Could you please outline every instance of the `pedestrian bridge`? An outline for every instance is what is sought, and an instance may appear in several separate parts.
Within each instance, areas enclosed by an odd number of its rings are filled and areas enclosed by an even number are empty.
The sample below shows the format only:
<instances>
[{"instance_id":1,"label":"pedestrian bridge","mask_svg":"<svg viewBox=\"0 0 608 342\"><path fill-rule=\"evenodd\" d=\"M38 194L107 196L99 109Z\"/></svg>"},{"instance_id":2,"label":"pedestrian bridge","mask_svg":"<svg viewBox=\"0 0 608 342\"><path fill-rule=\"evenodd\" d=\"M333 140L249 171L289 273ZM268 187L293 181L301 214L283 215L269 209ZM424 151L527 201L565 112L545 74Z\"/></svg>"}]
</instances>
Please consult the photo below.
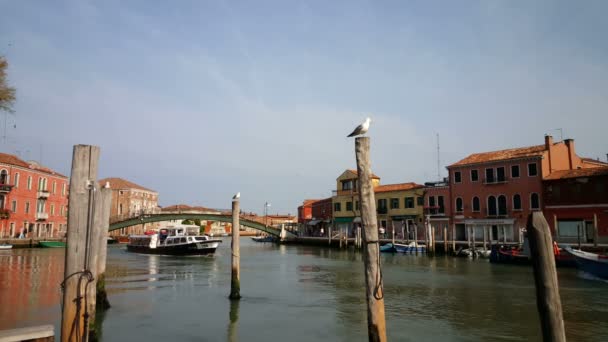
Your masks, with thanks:
<instances>
[{"instance_id":1,"label":"pedestrian bridge","mask_svg":"<svg viewBox=\"0 0 608 342\"><path fill-rule=\"evenodd\" d=\"M132 215L121 215L110 218L109 231L125 228L142 224L155 222L177 220L195 220L216 221L232 223L232 215L227 214L184 212L166 212L162 213L151 213ZM240 218L240 225L261 231L274 236L280 237L281 229L273 227L251 220ZM295 237L295 234L289 231L285 230L285 237Z\"/></svg>"}]
</instances>

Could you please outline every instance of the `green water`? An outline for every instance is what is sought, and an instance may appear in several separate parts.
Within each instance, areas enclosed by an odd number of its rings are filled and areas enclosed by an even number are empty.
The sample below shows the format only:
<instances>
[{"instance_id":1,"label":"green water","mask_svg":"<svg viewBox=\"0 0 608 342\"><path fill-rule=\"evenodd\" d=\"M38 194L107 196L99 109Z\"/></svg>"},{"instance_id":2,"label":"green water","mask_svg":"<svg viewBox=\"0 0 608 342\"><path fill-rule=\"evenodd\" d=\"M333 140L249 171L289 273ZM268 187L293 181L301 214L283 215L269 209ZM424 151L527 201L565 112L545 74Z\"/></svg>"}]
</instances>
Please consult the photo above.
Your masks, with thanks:
<instances>
[{"instance_id":1,"label":"green water","mask_svg":"<svg viewBox=\"0 0 608 342\"><path fill-rule=\"evenodd\" d=\"M241 301L233 302L227 299L230 289L230 241L226 239L213 257L173 257L140 255L126 252L123 246L110 246L108 256L107 286L112 306L103 319L103 341L110 341L338 341L367 341L367 332L362 260L360 253L301 246L280 246L256 243L244 237L241 243ZM491 264L483 260L470 260L447 257L431 258L407 255L382 255L388 337L393 341L541 341L531 268ZM51 323L59 327L59 283L63 274L63 249L34 249L0 251L0 329ZM582 277L575 269L559 269L559 279L568 339L572 341L608 341L608 283Z\"/></svg>"}]
</instances>

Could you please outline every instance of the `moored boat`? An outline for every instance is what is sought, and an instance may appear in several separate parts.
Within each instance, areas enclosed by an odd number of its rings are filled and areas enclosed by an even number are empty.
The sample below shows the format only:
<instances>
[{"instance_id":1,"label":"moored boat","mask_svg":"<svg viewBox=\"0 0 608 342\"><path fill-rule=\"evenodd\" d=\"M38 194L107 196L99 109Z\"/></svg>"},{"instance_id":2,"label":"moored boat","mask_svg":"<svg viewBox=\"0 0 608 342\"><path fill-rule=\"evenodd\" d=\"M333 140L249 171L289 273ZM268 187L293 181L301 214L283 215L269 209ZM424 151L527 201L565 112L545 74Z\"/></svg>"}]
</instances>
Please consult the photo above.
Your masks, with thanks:
<instances>
[{"instance_id":1,"label":"moored boat","mask_svg":"<svg viewBox=\"0 0 608 342\"><path fill-rule=\"evenodd\" d=\"M129 242L127 245L127 251L131 252L149 254L172 255L200 255L213 254L222 241L219 239L211 239L205 235L197 235L193 231L189 231L187 227L172 227L160 229L159 232L151 235L133 235L129 237Z\"/></svg>"},{"instance_id":2,"label":"moored boat","mask_svg":"<svg viewBox=\"0 0 608 342\"><path fill-rule=\"evenodd\" d=\"M0 250L5 250L12 249L13 246L9 244L0 244Z\"/></svg>"},{"instance_id":3,"label":"moored boat","mask_svg":"<svg viewBox=\"0 0 608 342\"><path fill-rule=\"evenodd\" d=\"M408 244L390 243L384 245L380 247L380 252L387 253L405 253L424 252L425 246L420 244L416 245L413 241Z\"/></svg>"},{"instance_id":4,"label":"moored boat","mask_svg":"<svg viewBox=\"0 0 608 342\"><path fill-rule=\"evenodd\" d=\"M565 247L564 250L568 253L572 255L575 259L577 268L585 272L600 278L604 279L608 279L608 256L583 251L579 250L575 250L570 247Z\"/></svg>"},{"instance_id":5,"label":"moored boat","mask_svg":"<svg viewBox=\"0 0 608 342\"><path fill-rule=\"evenodd\" d=\"M254 236L256 237L251 237L252 240L256 242L274 242L275 240L276 239L271 236Z\"/></svg>"},{"instance_id":6,"label":"moored boat","mask_svg":"<svg viewBox=\"0 0 608 342\"><path fill-rule=\"evenodd\" d=\"M62 248L66 247L66 243L62 241L40 241L39 244L40 247L47 248Z\"/></svg>"}]
</instances>

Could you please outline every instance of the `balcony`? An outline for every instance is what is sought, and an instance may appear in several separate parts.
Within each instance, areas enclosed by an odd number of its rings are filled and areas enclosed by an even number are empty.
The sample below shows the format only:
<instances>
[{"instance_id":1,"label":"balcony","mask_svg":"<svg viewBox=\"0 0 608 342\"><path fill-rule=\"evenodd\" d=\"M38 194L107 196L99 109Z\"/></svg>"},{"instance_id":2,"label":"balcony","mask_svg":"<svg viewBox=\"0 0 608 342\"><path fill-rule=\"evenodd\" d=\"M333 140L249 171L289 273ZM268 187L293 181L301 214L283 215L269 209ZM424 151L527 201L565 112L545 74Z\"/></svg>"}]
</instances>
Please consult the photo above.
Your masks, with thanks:
<instances>
[{"instance_id":1,"label":"balcony","mask_svg":"<svg viewBox=\"0 0 608 342\"><path fill-rule=\"evenodd\" d=\"M50 192L46 190L41 190L37 192L37 198L40 199L48 199L50 194Z\"/></svg>"},{"instance_id":2,"label":"balcony","mask_svg":"<svg viewBox=\"0 0 608 342\"><path fill-rule=\"evenodd\" d=\"M0 219L9 219L10 217L10 210L4 209L0 209Z\"/></svg>"},{"instance_id":3,"label":"balcony","mask_svg":"<svg viewBox=\"0 0 608 342\"><path fill-rule=\"evenodd\" d=\"M6 184L2 183L1 185L0 183L0 193L4 194L8 193L12 190L13 186L13 185Z\"/></svg>"},{"instance_id":4,"label":"balcony","mask_svg":"<svg viewBox=\"0 0 608 342\"><path fill-rule=\"evenodd\" d=\"M35 216L36 218L36 220L47 220L49 216L49 214L45 212L37 212Z\"/></svg>"},{"instance_id":5,"label":"balcony","mask_svg":"<svg viewBox=\"0 0 608 342\"><path fill-rule=\"evenodd\" d=\"M332 196L353 196L358 194L358 192L357 191L353 189L348 189L350 190L332 190Z\"/></svg>"},{"instance_id":6,"label":"balcony","mask_svg":"<svg viewBox=\"0 0 608 342\"><path fill-rule=\"evenodd\" d=\"M504 184L508 183L507 179L505 178L484 178L483 180L483 184L487 185Z\"/></svg>"}]
</instances>

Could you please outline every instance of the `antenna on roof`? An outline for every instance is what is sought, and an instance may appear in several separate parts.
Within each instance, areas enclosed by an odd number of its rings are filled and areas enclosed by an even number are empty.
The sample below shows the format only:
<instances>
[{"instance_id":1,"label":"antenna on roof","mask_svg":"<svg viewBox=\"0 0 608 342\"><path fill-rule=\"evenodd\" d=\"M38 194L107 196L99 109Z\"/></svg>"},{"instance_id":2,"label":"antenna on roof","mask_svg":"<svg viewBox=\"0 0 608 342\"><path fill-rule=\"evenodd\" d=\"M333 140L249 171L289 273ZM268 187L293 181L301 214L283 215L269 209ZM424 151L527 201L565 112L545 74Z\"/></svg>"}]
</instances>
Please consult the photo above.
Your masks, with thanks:
<instances>
[{"instance_id":1,"label":"antenna on roof","mask_svg":"<svg viewBox=\"0 0 608 342\"><path fill-rule=\"evenodd\" d=\"M563 141L563 129L561 128L556 128L551 130L555 131L559 131L560 133L560 141Z\"/></svg>"},{"instance_id":2,"label":"antenna on roof","mask_svg":"<svg viewBox=\"0 0 608 342\"><path fill-rule=\"evenodd\" d=\"M440 167L440 148L439 139L439 135L437 132L436 136L437 142L437 180L440 181L441 181Z\"/></svg>"}]
</instances>

